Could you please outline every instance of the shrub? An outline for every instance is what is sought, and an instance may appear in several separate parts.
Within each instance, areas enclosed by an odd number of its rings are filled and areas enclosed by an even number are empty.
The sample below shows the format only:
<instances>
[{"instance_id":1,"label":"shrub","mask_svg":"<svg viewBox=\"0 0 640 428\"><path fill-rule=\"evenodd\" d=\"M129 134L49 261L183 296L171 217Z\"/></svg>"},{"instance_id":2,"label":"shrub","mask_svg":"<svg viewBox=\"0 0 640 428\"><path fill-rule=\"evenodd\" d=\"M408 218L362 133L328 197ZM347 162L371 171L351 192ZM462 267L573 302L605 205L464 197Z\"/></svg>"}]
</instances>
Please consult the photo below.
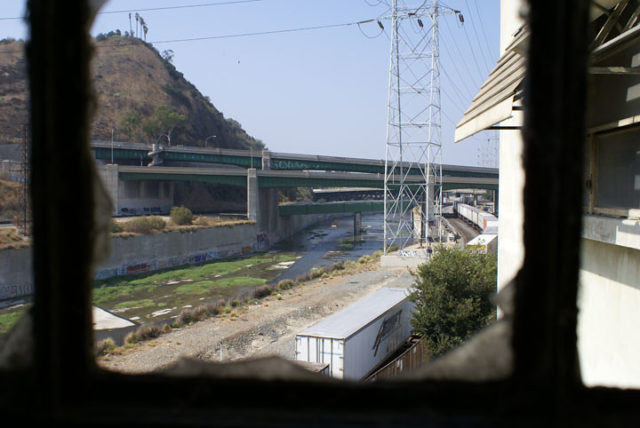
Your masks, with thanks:
<instances>
[{"instance_id":1,"label":"shrub","mask_svg":"<svg viewBox=\"0 0 640 428\"><path fill-rule=\"evenodd\" d=\"M131 332L126 335L124 340L125 344L129 344L131 345L136 343L140 340L139 339L136 333L136 332Z\"/></svg>"},{"instance_id":2,"label":"shrub","mask_svg":"<svg viewBox=\"0 0 640 428\"><path fill-rule=\"evenodd\" d=\"M96 346L96 351L97 355L105 355L113 351L116 347L115 343L112 338L108 338L98 342Z\"/></svg>"},{"instance_id":3,"label":"shrub","mask_svg":"<svg viewBox=\"0 0 640 428\"><path fill-rule=\"evenodd\" d=\"M255 289L255 297L259 299L265 297L269 296L272 292L271 288L268 286L262 286Z\"/></svg>"},{"instance_id":4,"label":"shrub","mask_svg":"<svg viewBox=\"0 0 640 428\"><path fill-rule=\"evenodd\" d=\"M352 261L347 261L345 264L345 270L352 270L357 266L356 262Z\"/></svg>"},{"instance_id":5,"label":"shrub","mask_svg":"<svg viewBox=\"0 0 640 428\"><path fill-rule=\"evenodd\" d=\"M124 223L122 225L123 230L128 232L145 233L149 233L155 230L162 230L166 227L166 223L161 217L153 216L146 216L142 217L139 217Z\"/></svg>"},{"instance_id":6,"label":"shrub","mask_svg":"<svg viewBox=\"0 0 640 428\"><path fill-rule=\"evenodd\" d=\"M123 232L123 228L120 223L112 220L111 223L111 233L118 233Z\"/></svg>"},{"instance_id":7,"label":"shrub","mask_svg":"<svg viewBox=\"0 0 640 428\"><path fill-rule=\"evenodd\" d=\"M208 313L212 316L218 315L219 313L219 305L215 303L209 303L206 305Z\"/></svg>"},{"instance_id":8,"label":"shrub","mask_svg":"<svg viewBox=\"0 0 640 428\"><path fill-rule=\"evenodd\" d=\"M145 324L137 329L136 332L137 340L140 341L158 337L161 333L161 329L157 325L151 324Z\"/></svg>"},{"instance_id":9,"label":"shrub","mask_svg":"<svg viewBox=\"0 0 640 428\"><path fill-rule=\"evenodd\" d=\"M202 216L199 216L192 219L192 224L200 226L211 226L214 222L210 219L206 217Z\"/></svg>"},{"instance_id":10,"label":"shrub","mask_svg":"<svg viewBox=\"0 0 640 428\"><path fill-rule=\"evenodd\" d=\"M292 288L294 285L294 281L290 279L284 279L286 280L281 280L278 284L278 288L281 290L286 290Z\"/></svg>"},{"instance_id":11,"label":"shrub","mask_svg":"<svg viewBox=\"0 0 640 428\"><path fill-rule=\"evenodd\" d=\"M194 321L195 320L194 315L194 311L191 309L184 309L180 314L176 320L178 326L182 326L190 323Z\"/></svg>"},{"instance_id":12,"label":"shrub","mask_svg":"<svg viewBox=\"0 0 640 428\"><path fill-rule=\"evenodd\" d=\"M191 210L183 206L179 207L172 207L170 213L170 217L173 222L177 225L188 225L192 224L193 216Z\"/></svg>"},{"instance_id":13,"label":"shrub","mask_svg":"<svg viewBox=\"0 0 640 428\"><path fill-rule=\"evenodd\" d=\"M371 256L365 255L364 255L358 259L358 263L361 264L365 264L371 261L373 261L372 260Z\"/></svg>"},{"instance_id":14,"label":"shrub","mask_svg":"<svg viewBox=\"0 0 640 428\"><path fill-rule=\"evenodd\" d=\"M332 268L333 271L342 270L346 269L345 268L345 262L343 261L338 261L333 263Z\"/></svg>"},{"instance_id":15,"label":"shrub","mask_svg":"<svg viewBox=\"0 0 640 428\"><path fill-rule=\"evenodd\" d=\"M208 306L203 305L196 307L193 311L193 317L196 321L200 321L205 319L209 317L211 315L210 314L207 307Z\"/></svg>"}]
</instances>

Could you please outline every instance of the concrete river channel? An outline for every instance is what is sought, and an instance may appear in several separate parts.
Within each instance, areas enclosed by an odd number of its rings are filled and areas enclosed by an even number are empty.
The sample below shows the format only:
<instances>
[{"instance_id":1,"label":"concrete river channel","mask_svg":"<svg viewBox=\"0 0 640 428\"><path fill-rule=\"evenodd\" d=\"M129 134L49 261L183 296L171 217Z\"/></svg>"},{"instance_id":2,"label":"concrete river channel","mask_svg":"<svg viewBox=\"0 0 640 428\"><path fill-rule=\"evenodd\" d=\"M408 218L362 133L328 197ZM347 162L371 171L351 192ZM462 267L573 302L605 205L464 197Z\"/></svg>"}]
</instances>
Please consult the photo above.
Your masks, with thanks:
<instances>
[{"instance_id":1,"label":"concrete river channel","mask_svg":"<svg viewBox=\"0 0 640 428\"><path fill-rule=\"evenodd\" d=\"M342 217L307 228L288 239L280 242L264 253L256 253L243 257L219 260L200 265L186 266L164 271L112 278L94 282L94 304L119 316L141 324L166 321L178 316L183 310L223 300L228 304L239 304L252 297L252 293L257 287L276 284L283 279L294 279L317 267L341 261L358 260L361 256L370 254L383 248L383 214L362 215L362 234L357 237L353 237L353 218L349 216Z\"/></svg>"}]
</instances>

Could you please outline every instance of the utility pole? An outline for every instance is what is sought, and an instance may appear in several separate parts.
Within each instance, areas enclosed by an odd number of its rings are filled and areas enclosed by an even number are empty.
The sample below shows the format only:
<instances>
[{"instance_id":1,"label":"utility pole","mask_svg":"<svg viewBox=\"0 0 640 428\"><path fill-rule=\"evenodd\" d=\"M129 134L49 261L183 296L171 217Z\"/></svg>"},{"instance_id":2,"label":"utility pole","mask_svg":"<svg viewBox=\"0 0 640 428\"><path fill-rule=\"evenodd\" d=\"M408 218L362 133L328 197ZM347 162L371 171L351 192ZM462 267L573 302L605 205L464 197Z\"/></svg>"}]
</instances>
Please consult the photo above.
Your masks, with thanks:
<instances>
[{"instance_id":1,"label":"utility pole","mask_svg":"<svg viewBox=\"0 0 640 428\"><path fill-rule=\"evenodd\" d=\"M401 6L399 0L393 0L391 19L391 38L388 89L384 206L384 247L385 255L392 245L404 248L414 242L414 221L411 214L414 207L420 207L420 223L425 237L420 239L421 243L433 235L429 226L438 223L438 236L441 238L442 190L442 152L441 129L439 34L438 20L441 15L461 13L447 7L440 6L438 0L430 2L416 1L414 7L409 7L410 0L404 1Z\"/></svg>"},{"instance_id":2,"label":"utility pole","mask_svg":"<svg viewBox=\"0 0 640 428\"><path fill-rule=\"evenodd\" d=\"M111 163L113 166L114 162L114 130L112 127L111 144Z\"/></svg>"}]
</instances>

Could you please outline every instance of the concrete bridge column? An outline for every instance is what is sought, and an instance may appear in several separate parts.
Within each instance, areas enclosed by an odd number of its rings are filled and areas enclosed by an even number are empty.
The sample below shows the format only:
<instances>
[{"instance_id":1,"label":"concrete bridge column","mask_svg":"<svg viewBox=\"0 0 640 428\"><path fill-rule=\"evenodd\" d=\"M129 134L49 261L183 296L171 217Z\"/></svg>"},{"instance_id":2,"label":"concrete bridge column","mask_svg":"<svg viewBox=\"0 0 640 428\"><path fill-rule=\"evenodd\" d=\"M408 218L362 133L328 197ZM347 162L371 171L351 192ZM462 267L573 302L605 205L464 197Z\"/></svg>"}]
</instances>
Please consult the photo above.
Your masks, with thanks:
<instances>
[{"instance_id":1,"label":"concrete bridge column","mask_svg":"<svg viewBox=\"0 0 640 428\"><path fill-rule=\"evenodd\" d=\"M112 201L113 211L112 215L117 215L119 208L119 191L120 185L119 181L118 166L117 164L108 164L103 166L99 167L99 174L106 189L106 190Z\"/></svg>"},{"instance_id":2,"label":"concrete bridge column","mask_svg":"<svg viewBox=\"0 0 640 428\"><path fill-rule=\"evenodd\" d=\"M257 171L254 167L247 170L247 218L256 221L257 224L259 220L259 197L258 184Z\"/></svg>"},{"instance_id":3,"label":"concrete bridge column","mask_svg":"<svg viewBox=\"0 0 640 428\"><path fill-rule=\"evenodd\" d=\"M354 212L354 238L361 235L361 226L362 222L361 219L362 215L361 212Z\"/></svg>"},{"instance_id":4,"label":"concrete bridge column","mask_svg":"<svg viewBox=\"0 0 640 428\"><path fill-rule=\"evenodd\" d=\"M258 228L259 232L264 232L269 234L274 233L278 230L278 193L276 188L267 188L265 189L259 189L259 216Z\"/></svg>"},{"instance_id":5,"label":"concrete bridge column","mask_svg":"<svg viewBox=\"0 0 640 428\"><path fill-rule=\"evenodd\" d=\"M248 169L247 184L247 217L256 222L258 233L267 233L274 232L278 226L278 216L277 189L260 189L258 180L257 171L255 168Z\"/></svg>"}]
</instances>

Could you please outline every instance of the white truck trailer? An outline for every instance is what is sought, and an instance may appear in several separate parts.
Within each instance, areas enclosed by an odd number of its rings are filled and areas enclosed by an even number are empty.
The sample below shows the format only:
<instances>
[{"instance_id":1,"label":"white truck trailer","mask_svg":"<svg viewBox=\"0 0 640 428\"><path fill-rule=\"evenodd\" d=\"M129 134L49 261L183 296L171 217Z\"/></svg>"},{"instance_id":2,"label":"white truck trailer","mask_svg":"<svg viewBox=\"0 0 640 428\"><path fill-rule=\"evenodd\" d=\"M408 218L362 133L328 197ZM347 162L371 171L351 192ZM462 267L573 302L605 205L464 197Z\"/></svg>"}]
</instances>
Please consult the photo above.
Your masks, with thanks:
<instances>
[{"instance_id":1,"label":"white truck trailer","mask_svg":"<svg viewBox=\"0 0 640 428\"><path fill-rule=\"evenodd\" d=\"M361 380L401 346L411 334L410 322L414 305L408 299L408 290L403 288L383 288L340 311L326 318L298 334L295 341L296 360L329 364L329 374L334 377L349 380Z\"/></svg>"},{"instance_id":2,"label":"white truck trailer","mask_svg":"<svg viewBox=\"0 0 640 428\"><path fill-rule=\"evenodd\" d=\"M467 243L466 248L470 248L478 250L490 254L496 254L497 250L497 242L498 242L496 234L482 234L477 236L473 239Z\"/></svg>"}]
</instances>

